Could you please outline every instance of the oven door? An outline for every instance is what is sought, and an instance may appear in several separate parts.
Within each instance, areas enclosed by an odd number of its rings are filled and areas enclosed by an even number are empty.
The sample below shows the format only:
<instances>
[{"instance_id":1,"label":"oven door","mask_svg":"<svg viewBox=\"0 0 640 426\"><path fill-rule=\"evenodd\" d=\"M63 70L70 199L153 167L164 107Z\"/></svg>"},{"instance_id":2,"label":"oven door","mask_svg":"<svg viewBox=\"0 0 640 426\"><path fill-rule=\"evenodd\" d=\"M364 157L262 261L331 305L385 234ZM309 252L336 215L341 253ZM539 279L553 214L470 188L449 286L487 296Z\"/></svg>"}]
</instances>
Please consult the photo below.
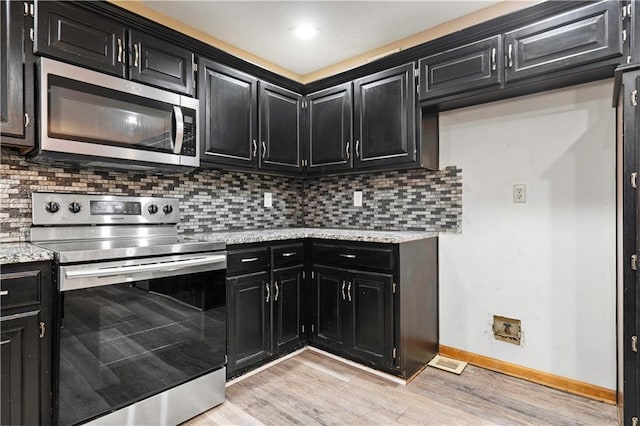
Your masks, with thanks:
<instances>
[{"instance_id":1,"label":"oven door","mask_svg":"<svg viewBox=\"0 0 640 426\"><path fill-rule=\"evenodd\" d=\"M166 91L41 57L39 61L41 122L39 151L64 153L137 162L150 162L178 166L199 166L199 154L196 148L196 124L198 108L197 100Z\"/></svg>"},{"instance_id":2,"label":"oven door","mask_svg":"<svg viewBox=\"0 0 640 426\"><path fill-rule=\"evenodd\" d=\"M204 264L188 264L183 256L172 256L175 260L161 260L152 267L154 259L128 261L118 266L113 262L59 267L60 293L58 424L65 425L81 423L124 407L219 369L225 365L226 343L225 269L226 255L210 254L209 270L203 270ZM138 273L130 262L141 264ZM103 278L108 284L98 283Z\"/></svg>"}]
</instances>

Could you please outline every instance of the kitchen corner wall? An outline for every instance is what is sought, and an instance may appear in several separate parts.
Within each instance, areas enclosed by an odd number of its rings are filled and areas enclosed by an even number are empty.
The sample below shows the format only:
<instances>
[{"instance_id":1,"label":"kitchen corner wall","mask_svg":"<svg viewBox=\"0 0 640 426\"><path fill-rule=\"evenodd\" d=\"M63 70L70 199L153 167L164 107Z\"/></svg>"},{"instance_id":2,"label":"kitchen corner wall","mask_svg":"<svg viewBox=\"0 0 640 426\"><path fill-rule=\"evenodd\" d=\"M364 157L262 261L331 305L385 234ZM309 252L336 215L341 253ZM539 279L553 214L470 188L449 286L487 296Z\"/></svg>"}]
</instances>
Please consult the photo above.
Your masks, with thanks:
<instances>
[{"instance_id":1,"label":"kitchen corner wall","mask_svg":"<svg viewBox=\"0 0 640 426\"><path fill-rule=\"evenodd\" d=\"M304 225L311 227L322 227L391 230L422 230L438 232L460 232L462 217L462 170L452 166L435 172L420 170L401 171L319 178L304 182ZM363 207L354 207L353 191L363 191Z\"/></svg>"},{"instance_id":2,"label":"kitchen corner wall","mask_svg":"<svg viewBox=\"0 0 640 426\"><path fill-rule=\"evenodd\" d=\"M13 151L2 149L0 161L0 242L28 240L28 231L31 225L31 193L35 191L120 195L173 197L181 199L181 222L178 227L183 233L206 232L228 229L246 229L302 226L302 181L296 179L210 170L200 170L179 174L152 175L142 172L111 171L77 167L36 165L28 162ZM263 192L273 192L273 207L268 209L263 207Z\"/></svg>"}]
</instances>

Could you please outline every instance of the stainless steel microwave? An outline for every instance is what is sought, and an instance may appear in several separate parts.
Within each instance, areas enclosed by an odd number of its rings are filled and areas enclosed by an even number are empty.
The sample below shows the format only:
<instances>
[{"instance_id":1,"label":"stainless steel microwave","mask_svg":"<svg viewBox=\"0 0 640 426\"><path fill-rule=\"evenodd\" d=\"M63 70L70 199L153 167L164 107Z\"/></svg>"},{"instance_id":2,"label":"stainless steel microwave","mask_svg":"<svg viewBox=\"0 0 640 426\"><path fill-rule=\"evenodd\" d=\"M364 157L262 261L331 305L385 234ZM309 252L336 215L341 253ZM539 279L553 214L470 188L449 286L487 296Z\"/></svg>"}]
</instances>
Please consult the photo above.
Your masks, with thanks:
<instances>
[{"instance_id":1,"label":"stainless steel microwave","mask_svg":"<svg viewBox=\"0 0 640 426\"><path fill-rule=\"evenodd\" d=\"M38 87L38 104L40 115L37 147L33 155L36 160L62 161L119 168L136 168L145 169L162 168L179 169L199 166L198 100L185 96L45 58L40 58L37 65Z\"/></svg>"}]
</instances>

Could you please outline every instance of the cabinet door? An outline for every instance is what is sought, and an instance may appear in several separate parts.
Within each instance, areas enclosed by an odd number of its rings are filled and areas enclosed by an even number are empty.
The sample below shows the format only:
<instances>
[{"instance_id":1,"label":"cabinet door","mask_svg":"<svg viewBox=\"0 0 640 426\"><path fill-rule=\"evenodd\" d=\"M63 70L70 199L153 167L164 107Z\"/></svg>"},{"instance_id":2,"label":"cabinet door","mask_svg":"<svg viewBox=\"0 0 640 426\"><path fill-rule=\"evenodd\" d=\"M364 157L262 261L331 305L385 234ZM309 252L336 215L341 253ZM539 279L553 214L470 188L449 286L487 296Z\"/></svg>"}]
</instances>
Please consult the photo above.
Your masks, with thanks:
<instances>
[{"instance_id":1,"label":"cabinet door","mask_svg":"<svg viewBox=\"0 0 640 426\"><path fill-rule=\"evenodd\" d=\"M25 100L24 47L24 28L23 2L7 1L0 2L1 8L2 33L0 42L1 48L1 70L0 117L0 128L2 135L24 138L25 134L24 118L25 110Z\"/></svg>"},{"instance_id":2,"label":"cabinet door","mask_svg":"<svg viewBox=\"0 0 640 426\"><path fill-rule=\"evenodd\" d=\"M270 290L269 275L267 271L244 275L227 279L228 333L228 373L252 364L268 357L270 352L269 346L271 329L270 316Z\"/></svg>"},{"instance_id":3,"label":"cabinet door","mask_svg":"<svg viewBox=\"0 0 640 426\"><path fill-rule=\"evenodd\" d=\"M429 99L494 85L500 85L502 81L502 50L501 35L492 37L421 59L419 63L420 81L420 99Z\"/></svg>"},{"instance_id":4,"label":"cabinet door","mask_svg":"<svg viewBox=\"0 0 640 426\"><path fill-rule=\"evenodd\" d=\"M346 270L332 268L314 267L314 305L315 329L313 333L314 339L318 342L336 349L342 349L345 344L345 333L346 331L344 310L346 306L346 296L348 276Z\"/></svg>"},{"instance_id":5,"label":"cabinet door","mask_svg":"<svg viewBox=\"0 0 640 426\"><path fill-rule=\"evenodd\" d=\"M410 63L405 65L381 72L356 80L354 84L355 120L355 168L368 168L414 162L417 156L416 149L416 135L415 118L416 114L414 64Z\"/></svg>"},{"instance_id":6,"label":"cabinet door","mask_svg":"<svg viewBox=\"0 0 640 426\"><path fill-rule=\"evenodd\" d=\"M150 35L136 30L129 30L129 49L130 79L136 81L192 96L195 92L193 69L194 57L193 53L183 48Z\"/></svg>"},{"instance_id":7,"label":"cabinet door","mask_svg":"<svg viewBox=\"0 0 640 426\"><path fill-rule=\"evenodd\" d=\"M244 167L254 169L257 165L257 79L249 75L211 61L200 58L199 63L199 91L201 122L204 126L203 132L201 162Z\"/></svg>"},{"instance_id":8,"label":"cabinet door","mask_svg":"<svg viewBox=\"0 0 640 426\"><path fill-rule=\"evenodd\" d=\"M392 366L393 338L393 314L392 275L360 272L353 274L348 282L347 293L347 301L349 305L349 328L348 350L360 358L377 365Z\"/></svg>"},{"instance_id":9,"label":"cabinet door","mask_svg":"<svg viewBox=\"0 0 640 426\"><path fill-rule=\"evenodd\" d=\"M622 46L620 31L619 3L615 1L604 1L559 15L505 34L505 54L506 82L559 70L622 55Z\"/></svg>"},{"instance_id":10,"label":"cabinet door","mask_svg":"<svg viewBox=\"0 0 640 426\"><path fill-rule=\"evenodd\" d=\"M35 52L104 72L126 78L126 60L125 27L116 22L103 16L79 9L70 3L43 1L35 2L37 9L37 15L36 37L34 43Z\"/></svg>"},{"instance_id":11,"label":"cabinet door","mask_svg":"<svg viewBox=\"0 0 640 426\"><path fill-rule=\"evenodd\" d=\"M302 172L301 116L301 96L285 89L261 81L259 85L260 111L260 130L259 165L260 169L294 172Z\"/></svg>"},{"instance_id":12,"label":"cabinet door","mask_svg":"<svg viewBox=\"0 0 640 426\"><path fill-rule=\"evenodd\" d=\"M301 315L302 297L302 277L303 265L293 267L274 271L273 276L273 318L274 324L273 329L274 333L273 338L273 342L274 352L278 353L286 351L288 347L294 345L301 340L302 332L302 319Z\"/></svg>"},{"instance_id":13,"label":"cabinet door","mask_svg":"<svg viewBox=\"0 0 640 426\"><path fill-rule=\"evenodd\" d=\"M352 88L353 84L349 83L307 95L308 107L307 118L308 133L307 137L309 162L307 170L312 173L339 170L347 170L353 168Z\"/></svg>"},{"instance_id":14,"label":"cabinet door","mask_svg":"<svg viewBox=\"0 0 640 426\"><path fill-rule=\"evenodd\" d=\"M0 319L1 334L0 339L0 384L1 388L0 399L1 403L0 408L1 424L6 425L13 424L38 425L40 421L39 357L39 330L38 311L34 311L6 319ZM50 423L45 418L44 423Z\"/></svg>"}]
</instances>

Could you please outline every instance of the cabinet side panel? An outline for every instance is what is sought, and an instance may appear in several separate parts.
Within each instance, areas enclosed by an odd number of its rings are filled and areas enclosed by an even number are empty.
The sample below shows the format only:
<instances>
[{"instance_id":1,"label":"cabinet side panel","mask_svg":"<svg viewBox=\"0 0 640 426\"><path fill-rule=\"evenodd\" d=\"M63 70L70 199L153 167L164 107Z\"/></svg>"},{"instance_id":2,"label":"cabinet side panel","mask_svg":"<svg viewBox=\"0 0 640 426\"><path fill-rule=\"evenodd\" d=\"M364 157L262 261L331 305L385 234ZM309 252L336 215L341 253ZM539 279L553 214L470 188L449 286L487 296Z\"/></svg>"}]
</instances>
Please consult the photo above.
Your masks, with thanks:
<instances>
[{"instance_id":1,"label":"cabinet side panel","mask_svg":"<svg viewBox=\"0 0 640 426\"><path fill-rule=\"evenodd\" d=\"M395 337L399 342L398 354L401 359L400 365L407 379L421 369L437 354L439 341L438 306L438 238L431 238L399 244L399 277L398 288L400 300L400 336Z\"/></svg>"}]
</instances>

